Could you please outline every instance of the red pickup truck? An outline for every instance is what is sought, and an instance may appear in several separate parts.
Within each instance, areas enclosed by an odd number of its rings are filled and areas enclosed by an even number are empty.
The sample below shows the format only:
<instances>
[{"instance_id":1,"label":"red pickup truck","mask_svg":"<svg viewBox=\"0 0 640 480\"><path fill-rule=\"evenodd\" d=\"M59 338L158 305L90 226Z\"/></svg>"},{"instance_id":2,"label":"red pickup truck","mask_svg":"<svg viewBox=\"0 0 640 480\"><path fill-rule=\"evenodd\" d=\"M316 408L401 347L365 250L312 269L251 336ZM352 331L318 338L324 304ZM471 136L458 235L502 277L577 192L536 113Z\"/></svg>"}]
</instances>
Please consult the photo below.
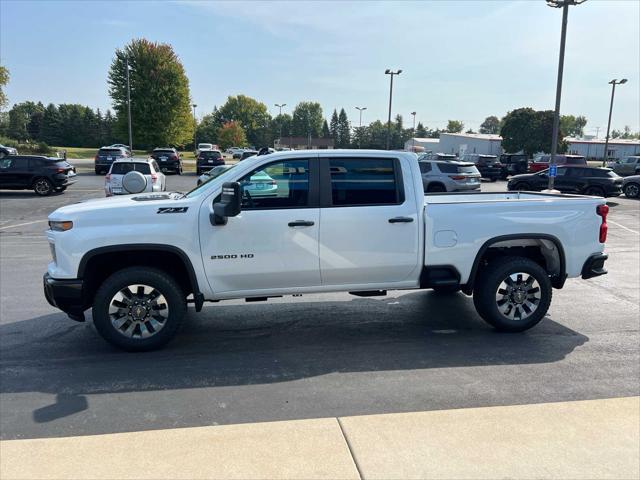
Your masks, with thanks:
<instances>
[{"instance_id":1,"label":"red pickup truck","mask_svg":"<svg viewBox=\"0 0 640 480\"><path fill-rule=\"evenodd\" d=\"M564 154L556 154L556 164L559 165L587 166L587 162L585 156ZM542 155L534 158L529 165L529 172L534 173L550 168L549 166L551 155Z\"/></svg>"}]
</instances>

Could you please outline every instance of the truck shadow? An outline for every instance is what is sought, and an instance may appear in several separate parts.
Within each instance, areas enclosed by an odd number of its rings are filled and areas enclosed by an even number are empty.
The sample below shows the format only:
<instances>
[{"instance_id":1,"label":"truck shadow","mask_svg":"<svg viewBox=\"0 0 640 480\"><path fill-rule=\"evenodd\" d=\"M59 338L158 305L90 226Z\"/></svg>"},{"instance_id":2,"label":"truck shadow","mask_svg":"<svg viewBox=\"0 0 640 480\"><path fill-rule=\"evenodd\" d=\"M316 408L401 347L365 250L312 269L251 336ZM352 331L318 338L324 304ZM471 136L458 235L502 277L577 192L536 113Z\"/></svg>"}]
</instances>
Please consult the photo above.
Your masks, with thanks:
<instances>
[{"instance_id":1,"label":"truck shadow","mask_svg":"<svg viewBox=\"0 0 640 480\"><path fill-rule=\"evenodd\" d=\"M66 319L62 314L53 314L0 326L2 354L0 361L1 393L41 392L56 395L56 402L33 411L33 422L46 423L89 409L85 395L232 386L282 382L334 373L413 370L473 366L531 364L557 362L588 341L587 337L546 318L535 329L519 334L500 334L488 327L476 314L470 299L461 294L442 296L422 291L378 299L360 298L337 302L276 302L264 304L220 304L205 308L200 314L190 313L185 326L175 341L161 351L142 353L126 353L113 348L99 338L91 323L79 324Z\"/></svg>"}]
</instances>

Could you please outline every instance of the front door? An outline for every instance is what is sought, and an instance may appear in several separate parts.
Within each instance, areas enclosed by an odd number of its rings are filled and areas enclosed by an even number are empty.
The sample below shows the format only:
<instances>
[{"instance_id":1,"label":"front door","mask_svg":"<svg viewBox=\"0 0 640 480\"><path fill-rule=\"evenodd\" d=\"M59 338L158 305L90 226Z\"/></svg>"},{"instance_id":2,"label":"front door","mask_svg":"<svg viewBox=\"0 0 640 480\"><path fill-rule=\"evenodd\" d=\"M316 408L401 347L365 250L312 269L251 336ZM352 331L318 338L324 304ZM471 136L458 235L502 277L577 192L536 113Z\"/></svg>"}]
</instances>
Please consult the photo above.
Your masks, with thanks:
<instances>
[{"instance_id":1,"label":"front door","mask_svg":"<svg viewBox=\"0 0 640 480\"><path fill-rule=\"evenodd\" d=\"M23 157L15 156L8 156L0 160L0 185L13 188L22 187L26 188L29 187L28 182L30 176L28 168L28 159Z\"/></svg>"},{"instance_id":2,"label":"front door","mask_svg":"<svg viewBox=\"0 0 640 480\"><path fill-rule=\"evenodd\" d=\"M242 211L238 216L229 218L226 225L212 226L207 215L201 215L200 228L202 254L210 286L216 296L258 296L262 293L275 292L279 289L290 290L299 287L314 287L320 285L319 258L318 252L319 216L317 182L317 158L291 158L265 164L239 179L243 196ZM204 205L207 210L211 207Z\"/></svg>"},{"instance_id":3,"label":"front door","mask_svg":"<svg viewBox=\"0 0 640 480\"><path fill-rule=\"evenodd\" d=\"M404 190L403 178L412 178L411 171L407 168L403 170L399 159L367 157L332 157L328 156L320 160L321 182L320 268L323 285L350 285L383 284L416 280L418 276L419 254L419 225L417 200L413 189Z\"/></svg>"}]
</instances>

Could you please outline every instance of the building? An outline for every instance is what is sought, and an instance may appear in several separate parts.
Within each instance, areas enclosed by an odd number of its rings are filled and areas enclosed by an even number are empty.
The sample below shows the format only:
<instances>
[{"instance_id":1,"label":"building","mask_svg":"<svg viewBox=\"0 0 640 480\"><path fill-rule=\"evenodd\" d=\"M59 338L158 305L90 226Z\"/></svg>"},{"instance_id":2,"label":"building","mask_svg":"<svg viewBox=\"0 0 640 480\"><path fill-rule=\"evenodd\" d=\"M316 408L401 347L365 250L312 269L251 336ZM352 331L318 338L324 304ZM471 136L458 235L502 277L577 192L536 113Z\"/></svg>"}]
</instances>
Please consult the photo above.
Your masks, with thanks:
<instances>
[{"instance_id":1,"label":"building","mask_svg":"<svg viewBox=\"0 0 640 480\"><path fill-rule=\"evenodd\" d=\"M429 152L438 152L439 144L439 138L420 138L416 137L410 139L405 142L404 147L404 151Z\"/></svg>"},{"instance_id":2,"label":"building","mask_svg":"<svg viewBox=\"0 0 640 480\"><path fill-rule=\"evenodd\" d=\"M494 155L498 156L503 153L501 145L502 138L500 135L490 134L446 133L440 133L439 148L438 152L442 153L453 154L460 156L467 154L477 154Z\"/></svg>"},{"instance_id":3,"label":"building","mask_svg":"<svg viewBox=\"0 0 640 480\"><path fill-rule=\"evenodd\" d=\"M274 141L274 148L277 149L287 148L295 150L314 149L330 149L334 148L334 140L331 138L319 138L295 136L284 136L281 138Z\"/></svg>"},{"instance_id":4,"label":"building","mask_svg":"<svg viewBox=\"0 0 640 480\"><path fill-rule=\"evenodd\" d=\"M598 160L602 160L604 155L604 148L605 140L601 139L591 139L566 137L565 140L568 146L567 153L581 155L589 159ZM636 139L610 139L608 145L608 153L607 158L614 159L623 159L629 156L640 155L640 140Z\"/></svg>"}]
</instances>

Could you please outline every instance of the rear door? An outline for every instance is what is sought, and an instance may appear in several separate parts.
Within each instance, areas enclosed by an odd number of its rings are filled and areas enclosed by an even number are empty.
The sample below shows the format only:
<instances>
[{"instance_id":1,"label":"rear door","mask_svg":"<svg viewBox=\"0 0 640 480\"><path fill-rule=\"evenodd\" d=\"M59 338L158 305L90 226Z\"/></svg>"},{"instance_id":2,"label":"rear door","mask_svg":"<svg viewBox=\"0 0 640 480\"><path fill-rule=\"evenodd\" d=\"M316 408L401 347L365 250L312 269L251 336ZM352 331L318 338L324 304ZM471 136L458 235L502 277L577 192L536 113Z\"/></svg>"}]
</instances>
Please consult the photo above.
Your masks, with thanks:
<instances>
[{"instance_id":1,"label":"rear door","mask_svg":"<svg viewBox=\"0 0 640 480\"><path fill-rule=\"evenodd\" d=\"M323 285L350 285L383 284L406 281L417 278L419 225L414 188L404 190L403 178L412 178L410 168L403 169L399 159L389 158L332 156L328 153L320 162L321 179L320 270Z\"/></svg>"}]
</instances>

